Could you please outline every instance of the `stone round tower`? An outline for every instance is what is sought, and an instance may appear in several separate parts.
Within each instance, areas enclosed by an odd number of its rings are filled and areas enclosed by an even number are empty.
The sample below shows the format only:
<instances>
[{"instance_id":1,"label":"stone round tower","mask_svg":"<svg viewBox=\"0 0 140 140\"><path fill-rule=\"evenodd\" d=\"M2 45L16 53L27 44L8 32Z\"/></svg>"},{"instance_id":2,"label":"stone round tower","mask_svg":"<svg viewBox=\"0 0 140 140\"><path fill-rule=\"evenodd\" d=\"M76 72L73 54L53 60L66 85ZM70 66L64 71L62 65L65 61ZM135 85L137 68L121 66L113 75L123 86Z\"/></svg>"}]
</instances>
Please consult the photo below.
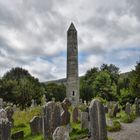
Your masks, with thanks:
<instances>
[{"instance_id":1,"label":"stone round tower","mask_svg":"<svg viewBox=\"0 0 140 140\"><path fill-rule=\"evenodd\" d=\"M66 91L67 97L71 102L73 105L77 105L79 101L79 82L78 65L78 46L77 35L77 31L73 23L72 22L67 32L67 76Z\"/></svg>"}]
</instances>

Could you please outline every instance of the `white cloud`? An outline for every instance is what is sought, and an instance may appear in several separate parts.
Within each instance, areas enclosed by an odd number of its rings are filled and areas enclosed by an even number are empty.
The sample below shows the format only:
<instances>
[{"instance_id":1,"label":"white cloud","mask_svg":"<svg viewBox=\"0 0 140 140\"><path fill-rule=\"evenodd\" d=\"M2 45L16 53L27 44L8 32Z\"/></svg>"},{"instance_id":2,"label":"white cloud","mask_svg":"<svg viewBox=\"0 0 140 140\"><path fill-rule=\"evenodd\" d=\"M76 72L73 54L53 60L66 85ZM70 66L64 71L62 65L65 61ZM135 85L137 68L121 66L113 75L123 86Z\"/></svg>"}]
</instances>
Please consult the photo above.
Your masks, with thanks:
<instances>
[{"instance_id":1,"label":"white cloud","mask_svg":"<svg viewBox=\"0 0 140 140\"><path fill-rule=\"evenodd\" d=\"M63 54L66 53L66 32L71 21L74 22L78 32L79 46L79 53L84 58L80 61L79 72L81 74L85 73L86 70L94 66L100 66L102 62L107 63L107 62L116 63L116 62L118 56L113 55L116 59L108 58L113 51L120 50L120 55L121 62L119 62L121 67L123 64L125 59L129 58L133 59L133 55L139 56L140 50L138 49L140 46L140 16L139 12L140 6L140 1L138 0L133 1L129 0L123 0L118 2L118 0L108 0L108 2L105 0L87 0L89 1L81 0L63 0L59 1L57 0L39 0L15 0L13 1L9 0L0 1L0 57L1 75L8 69L17 66L23 67L28 69L32 74L36 76L41 80L48 80L65 77L66 71L66 59ZM128 49L133 47L137 48L136 52L128 51ZM133 65L129 63L129 71L131 66ZM122 47L124 51L121 51ZM123 67L120 68L123 70Z\"/></svg>"}]
</instances>

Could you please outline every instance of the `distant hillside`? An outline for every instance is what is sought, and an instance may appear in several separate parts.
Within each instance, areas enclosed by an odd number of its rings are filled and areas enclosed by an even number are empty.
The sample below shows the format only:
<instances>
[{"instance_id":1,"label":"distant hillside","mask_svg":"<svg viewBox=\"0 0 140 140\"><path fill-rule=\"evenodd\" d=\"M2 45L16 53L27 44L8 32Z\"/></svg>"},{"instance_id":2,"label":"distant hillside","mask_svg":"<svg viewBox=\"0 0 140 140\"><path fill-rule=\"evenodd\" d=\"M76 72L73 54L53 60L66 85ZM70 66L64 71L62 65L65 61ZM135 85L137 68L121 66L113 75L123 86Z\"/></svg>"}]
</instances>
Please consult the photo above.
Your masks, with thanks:
<instances>
[{"instance_id":1,"label":"distant hillside","mask_svg":"<svg viewBox=\"0 0 140 140\"><path fill-rule=\"evenodd\" d=\"M61 79L49 81L44 82L45 84L54 83L58 84L62 84L66 85L66 78L63 78Z\"/></svg>"},{"instance_id":2,"label":"distant hillside","mask_svg":"<svg viewBox=\"0 0 140 140\"><path fill-rule=\"evenodd\" d=\"M66 85L66 78L63 78L61 79L49 81L44 82L45 84L54 83L58 84L62 84ZM120 78L123 78L121 79L126 78L128 77L128 76L131 72L125 72L127 73L122 73L120 74ZM80 78L80 81L82 77L85 77L83 76L78 77Z\"/></svg>"},{"instance_id":3,"label":"distant hillside","mask_svg":"<svg viewBox=\"0 0 140 140\"><path fill-rule=\"evenodd\" d=\"M122 73L120 74L120 78L122 78L123 79L128 77L130 73L131 75L131 72L124 72L126 73Z\"/></svg>"},{"instance_id":4,"label":"distant hillside","mask_svg":"<svg viewBox=\"0 0 140 140\"><path fill-rule=\"evenodd\" d=\"M49 81L44 82L45 84L54 83L58 84L62 84L66 85L66 78L63 78L61 79ZM80 76L79 79L82 80L80 79L84 76Z\"/></svg>"}]
</instances>

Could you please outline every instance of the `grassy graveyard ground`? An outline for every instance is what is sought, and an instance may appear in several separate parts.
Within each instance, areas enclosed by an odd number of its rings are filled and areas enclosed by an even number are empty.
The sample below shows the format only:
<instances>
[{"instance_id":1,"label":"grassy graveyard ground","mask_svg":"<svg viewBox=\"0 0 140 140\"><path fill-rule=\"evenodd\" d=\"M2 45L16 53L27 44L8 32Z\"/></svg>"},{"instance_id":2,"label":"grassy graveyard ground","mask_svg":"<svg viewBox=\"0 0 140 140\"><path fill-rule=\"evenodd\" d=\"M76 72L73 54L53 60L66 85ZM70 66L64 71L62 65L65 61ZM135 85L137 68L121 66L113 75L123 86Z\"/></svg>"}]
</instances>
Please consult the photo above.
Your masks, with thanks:
<instances>
[{"instance_id":1,"label":"grassy graveyard ground","mask_svg":"<svg viewBox=\"0 0 140 140\"><path fill-rule=\"evenodd\" d=\"M29 123L31 119L35 116L37 116L41 115L42 111L42 107L38 106L39 107L29 108L25 110L21 111L20 110L15 112L14 115L14 127L12 129L12 133L23 130L24 132L24 138L27 140L43 140L43 136L42 135L38 135L32 136L31 133L30 127ZM135 110L133 106L133 110L130 116L128 116L121 108L121 110L117 115L115 118L110 118L108 117L110 116L106 115L107 118L112 120L112 126L107 126L107 130L111 132L121 131L121 122L126 123L130 123L134 121L136 117L134 114ZM70 139L73 140L79 140L84 138L88 136L88 129L81 129L81 124L79 120L78 123L72 123L72 115L71 116L71 122L72 132L70 134ZM83 106L79 106L79 107L81 111L85 111L87 107L84 104ZM72 114L72 107L70 107L69 110L71 113ZM109 140L112 140L110 137Z\"/></svg>"},{"instance_id":2,"label":"grassy graveyard ground","mask_svg":"<svg viewBox=\"0 0 140 140\"><path fill-rule=\"evenodd\" d=\"M41 112L41 107L36 107L32 108L29 108L23 111L16 111L14 114L14 127L12 129L12 133L16 133L15 132L23 130L24 132L24 138L27 140L43 140L43 136L41 135L32 136L31 133L30 127L29 123L31 119L35 116L36 116L40 115L42 111Z\"/></svg>"}]
</instances>

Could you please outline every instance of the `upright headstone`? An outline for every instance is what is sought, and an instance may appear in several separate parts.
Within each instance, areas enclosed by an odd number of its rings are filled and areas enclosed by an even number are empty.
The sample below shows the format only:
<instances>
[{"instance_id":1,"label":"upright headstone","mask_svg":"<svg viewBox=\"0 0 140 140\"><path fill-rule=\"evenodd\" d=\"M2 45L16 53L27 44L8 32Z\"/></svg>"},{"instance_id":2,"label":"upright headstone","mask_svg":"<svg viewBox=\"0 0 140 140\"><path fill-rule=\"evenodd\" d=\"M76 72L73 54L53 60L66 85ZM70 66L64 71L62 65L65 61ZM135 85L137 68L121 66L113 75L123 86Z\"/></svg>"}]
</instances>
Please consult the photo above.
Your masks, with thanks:
<instances>
[{"instance_id":1,"label":"upright headstone","mask_svg":"<svg viewBox=\"0 0 140 140\"><path fill-rule=\"evenodd\" d=\"M0 109L0 140L10 140L11 128L11 122L8 121L7 114L5 110L4 109Z\"/></svg>"},{"instance_id":2,"label":"upright headstone","mask_svg":"<svg viewBox=\"0 0 140 140\"><path fill-rule=\"evenodd\" d=\"M67 74L66 91L67 97L70 101L72 104L73 105L77 105L79 102L79 81L78 64L78 47L77 36L77 32L75 27L73 23L72 22L67 32Z\"/></svg>"},{"instance_id":3,"label":"upright headstone","mask_svg":"<svg viewBox=\"0 0 140 140\"><path fill-rule=\"evenodd\" d=\"M70 140L69 135L69 133L66 127L62 126L58 127L57 127L54 132L53 135L53 140Z\"/></svg>"},{"instance_id":4,"label":"upright headstone","mask_svg":"<svg viewBox=\"0 0 140 140\"><path fill-rule=\"evenodd\" d=\"M140 99L136 98L135 101L136 111L136 115L139 116L140 116Z\"/></svg>"},{"instance_id":5,"label":"upright headstone","mask_svg":"<svg viewBox=\"0 0 140 140\"><path fill-rule=\"evenodd\" d=\"M60 126L61 121L60 116L60 108L58 104L54 102L50 101L52 102L49 102L44 106L43 111L43 128L44 140L48 140L53 137L52 136L52 135L54 131L56 128L56 127Z\"/></svg>"},{"instance_id":6,"label":"upright headstone","mask_svg":"<svg viewBox=\"0 0 140 140\"><path fill-rule=\"evenodd\" d=\"M10 105L9 107L5 107L7 108L5 109L7 113L7 117L9 121L9 123L10 121L13 127L14 125L14 121L13 117L14 111L12 107Z\"/></svg>"},{"instance_id":7,"label":"upright headstone","mask_svg":"<svg viewBox=\"0 0 140 140\"><path fill-rule=\"evenodd\" d=\"M37 116L34 116L32 120L30 122L31 134L34 135L41 134L42 132L42 118Z\"/></svg>"},{"instance_id":8,"label":"upright headstone","mask_svg":"<svg viewBox=\"0 0 140 140\"><path fill-rule=\"evenodd\" d=\"M4 108L3 107L3 100L4 99L0 98L0 109Z\"/></svg>"},{"instance_id":9,"label":"upright headstone","mask_svg":"<svg viewBox=\"0 0 140 140\"><path fill-rule=\"evenodd\" d=\"M61 114L61 125L66 125L70 123L70 113L68 109L68 108L71 104L69 100L67 98L65 99L64 100L62 103L63 112Z\"/></svg>"},{"instance_id":10,"label":"upright headstone","mask_svg":"<svg viewBox=\"0 0 140 140\"><path fill-rule=\"evenodd\" d=\"M89 108L90 120L90 126L91 136L91 140L106 140L107 138L107 133L106 122L105 115L104 106L96 99L94 100L92 100L92 101Z\"/></svg>"},{"instance_id":11,"label":"upright headstone","mask_svg":"<svg viewBox=\"0 0 140 140\"><path fill-rule=\"evenodd\" d=\"M131 104L128 102L126 103L125 112L128 116L129 115L131 114Z\"/></svg>"},{"instance_id":12,"label":"upright headstone","mask_svg":"<svg viewBox=\"0 0 140 140\"><path fill-rule=\"evenodd\" d=\"M116 117L117 113L119 112L119 108L118 103L117 103L113 104L113 105L111 109L109 109L109 116L112 117Z\"/></svg>"},{"instance_id":13,"label":"upright headstone","mask_svg":"<svg viewBox=\"0 0 140 140\"><path fill-rule=\"evenodd\" d=\"M89 127L88 113L86 112L81 112L81 128L84 129L88 129Z\"/></svg>"},{"instance_id":14,"label":"upright headstone","mask_svg":"<svg viewBox=\"0 0 140 140\"><path fill-rule=\"evenodd\" d=\"M74 123L77 123L78 121L78 109L79 108L75 107L73 109L72 115L72 119Z\"/></svg>"}]
</instances>

